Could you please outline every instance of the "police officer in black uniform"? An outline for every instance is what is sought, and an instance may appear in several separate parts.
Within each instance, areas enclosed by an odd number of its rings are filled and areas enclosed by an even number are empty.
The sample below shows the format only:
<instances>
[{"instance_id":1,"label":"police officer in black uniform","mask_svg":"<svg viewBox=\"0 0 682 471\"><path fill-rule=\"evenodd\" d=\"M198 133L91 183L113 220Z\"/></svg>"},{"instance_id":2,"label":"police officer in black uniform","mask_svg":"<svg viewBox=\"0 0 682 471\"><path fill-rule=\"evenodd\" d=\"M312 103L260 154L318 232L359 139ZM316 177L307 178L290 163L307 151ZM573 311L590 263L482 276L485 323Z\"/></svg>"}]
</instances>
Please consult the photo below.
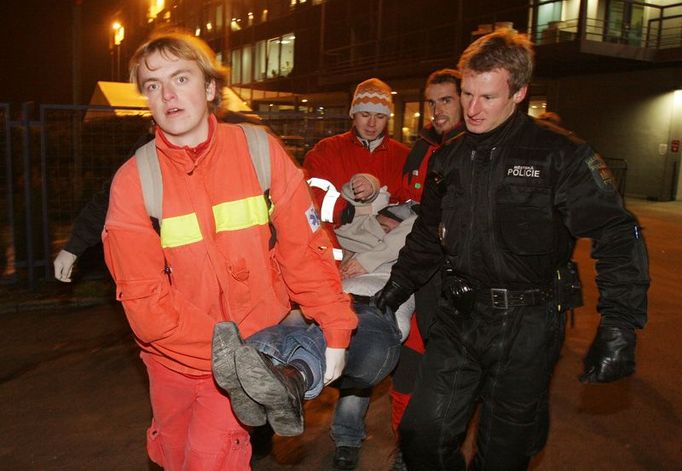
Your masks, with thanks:
<instances>
[{"instance_id":1,"label":"police officer in black uniform","mask_svg":"<svg viewBox=\"0 0 682 471\"><path fill-rule=\"evenodd\" d=\"M526 36L502 29L481 38L467 48L460 60L462 106L467 132L445 151L435 155L422 200L421 212L385 287L376 296L381 309L393 309L439 269L444 280L438 312L418 377L416 389L400 426L401 449L409 470L463 470L467 468L460 448L477 401L482 403L475 454L470 470L526 470L531 457L545 446L549 422L548 399L550 378L564 339L565 313L579 299L579 283L571 257L577 237L593 239L592 255L596 260L601 325L585 360L584 383L610 382L634 373L636 329L645 326L648 282L647 251L636 219L624 209L611 173L601 157L585 143L569 140L565 135L540 126L516 107L524 100L533 69L533 49Z\"/></svg>"}]
</instances>

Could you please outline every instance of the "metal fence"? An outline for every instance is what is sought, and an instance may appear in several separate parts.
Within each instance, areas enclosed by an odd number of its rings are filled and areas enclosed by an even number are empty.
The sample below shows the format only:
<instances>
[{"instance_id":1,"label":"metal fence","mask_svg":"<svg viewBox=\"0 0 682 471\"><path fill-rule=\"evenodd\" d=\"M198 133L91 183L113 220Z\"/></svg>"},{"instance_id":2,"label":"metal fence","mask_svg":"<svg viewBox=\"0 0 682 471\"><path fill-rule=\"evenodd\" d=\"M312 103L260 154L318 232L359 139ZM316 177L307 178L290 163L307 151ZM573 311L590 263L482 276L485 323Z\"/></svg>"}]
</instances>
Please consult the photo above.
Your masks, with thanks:
<instances>
[{"instance_id":1,"label":"metal fence","mask_svg":"<svg viewBox=\"0 0 682 471\"><path fill-rule=\"evenodd\" d=\"M2 223L0 227L0 283L20 283L34 289L37 279L52 277L51 260L65 242L70 232L72 222L80 210L131 153L136 142L148 132L150 122L145 110L132 108L44 105L37 109L31 104L24 104L17 119L11 119L9 105L0 105L0 114L3 126L0 141L4 146L4 164L0 179Z\"/></svg>"},{"instance_id":2,"label":"metal fence","mask_svg":"<svg viewBox=\"0 0 682 471\"><path fill-rule=\"evenodd\" d=\"M52 260L70 236L73 221L89 200L97 193L148 134L151 122L145 109L84 106L41 105L25 104L15 118L11 118L9 105L0 103L0 143L3 154L0 183L0 284L21 284L34 289L38 280L52 278ZM262 120L281 138L286 148L300 163L307 151L321 138L348 130L349 124L348 116L333 116L316 110L308 113L263 113ZM97 247L80 258L78 266L103 270L101 247Z\"/></svg>"},{"instance_id":3,"label":"metal fence","mask_svg":"<svg viewBox=\"0 0 682 471\"><path fill-rule=\"evenodd\" d=\"M150 119L142 109L81 106L42 105L37 111L31 104L23 105L19 118L11 119L9 105L0 104L0 147L4 156L0 175L0 284L23 284L33 289L40 278L52 278L52 260L69 237L74 219L85 205L102 187L149 133ZM262 114L263 121L277 134L294 157L301 162L305 153L320 139L348 130L349 122L346 116L298 112ZM621 160L607 160L617 179L619 192L624 195L627 163ZM96 248L90 253L90 263L87 254L79 260L79 266L97 266L104 272L101 251Z\"/></svg>"}]
</instances>

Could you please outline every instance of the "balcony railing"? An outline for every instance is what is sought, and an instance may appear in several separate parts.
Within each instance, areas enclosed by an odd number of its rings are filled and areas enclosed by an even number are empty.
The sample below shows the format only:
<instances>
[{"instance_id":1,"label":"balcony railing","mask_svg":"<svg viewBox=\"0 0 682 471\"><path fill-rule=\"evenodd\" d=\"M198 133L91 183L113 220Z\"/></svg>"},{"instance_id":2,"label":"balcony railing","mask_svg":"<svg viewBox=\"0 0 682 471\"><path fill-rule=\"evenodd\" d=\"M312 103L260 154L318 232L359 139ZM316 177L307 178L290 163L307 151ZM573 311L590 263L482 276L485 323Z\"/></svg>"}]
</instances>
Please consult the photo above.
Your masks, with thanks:
<instances>
[{"instance_id":1,"label":"balcony railing","mask_svg":"<svg viewBox=\"0 0 682 471\"><path fill-rule=\"evenodd\" d=\"M324 53L324 61L322 73L327 76L334 76L340 74L349 74L371 70L383 70L393 65L417 64L427 61L431 63L449 59L454 60L456 52L455 48L457 29L455 24L446 24L438 27L412 31L375 40L355 43L341 47L326 49Z\"/></svg>"},{"instance_id":2,"label":"balcony railing","mask_svg":"<svg viewBox=\"0 0 682 471\"><path fill-rule=\"evenodd\" d=\"M646 22L631 23L619 21L608 22L603 18L586 18L585 23L583 37L579 38L579 18L550 22L546 24L537 25L531 32L531 36L538 45L573 41L577 39L584 39L589 41L622 44L639 48L658 49L682 48L682 3L659 7L646 4L647 11Z\"/></svg>"}]
</instances>

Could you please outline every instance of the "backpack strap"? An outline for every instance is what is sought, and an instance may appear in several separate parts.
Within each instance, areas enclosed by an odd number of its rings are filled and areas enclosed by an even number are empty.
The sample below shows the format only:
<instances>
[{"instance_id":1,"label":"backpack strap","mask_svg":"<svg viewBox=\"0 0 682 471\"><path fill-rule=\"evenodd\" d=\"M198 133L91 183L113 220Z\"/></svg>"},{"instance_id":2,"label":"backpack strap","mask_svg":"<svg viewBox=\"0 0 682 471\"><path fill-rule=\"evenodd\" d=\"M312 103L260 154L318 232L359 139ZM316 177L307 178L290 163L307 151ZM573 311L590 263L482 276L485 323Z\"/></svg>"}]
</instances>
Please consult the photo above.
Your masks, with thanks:
<instances>
[{"instance_id":1,"label":"backpack strap","mask_svg":"<svg viewBox=\"0 0 682 471\"><path fill-rule=\"evenodd\" d=\"M246 137L252 162L256 171L260 185L264 193L267 193L270 187L271 181L270 150L269 148L268 135L264 128L261 126L250 124L241 123L237 124L242 130Z\"/></svg>"},{"instance_id":2,"label":"backpack strap","mask_svg":"<svg viewBox=\"0 0 682 471\"><path fill-rule=\"evenodd\" d=\"M145 207L156 229L160 224L162 211L163 191L163 186L160 166L156 150L155 139L154 139L136 150L135 154Z\"/></svg>"},{"instance_id":3,"label":"backpack strap","mask_svg":"<svg viewBox=\"0 0 682 471\"><path fill-rule=\"evenodd\" d=\"M160 224L162 213L163 191L163 183L158 156L154 139L136 150L135 154L145 207L148 214L156 231L160 233ZM268 134L262 126L241 123L237 125L243 130L247 141L250 156L261 187L269 204L269 191L271 180L270 151L268 139Z\"/></svg>"}]
</instances>

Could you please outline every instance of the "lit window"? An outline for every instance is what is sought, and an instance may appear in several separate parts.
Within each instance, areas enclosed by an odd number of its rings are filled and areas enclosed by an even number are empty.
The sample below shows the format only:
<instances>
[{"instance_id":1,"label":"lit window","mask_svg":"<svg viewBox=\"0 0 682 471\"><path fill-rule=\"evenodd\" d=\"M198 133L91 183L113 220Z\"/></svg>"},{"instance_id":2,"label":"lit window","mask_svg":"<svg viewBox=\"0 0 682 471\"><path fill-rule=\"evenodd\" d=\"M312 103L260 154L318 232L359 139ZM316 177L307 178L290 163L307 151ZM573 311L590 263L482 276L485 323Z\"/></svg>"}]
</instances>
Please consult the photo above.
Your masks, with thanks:
<instances>
[{"instance_id":1,"label":"lit window","mask_svg":"<svg viewBox=\"0 0 682 471\"><path fill-rule=\"evenodd\" d=\"M162 10L164 10L164 0L151 0L147 15L149 20L155 19Z\"/></svg>"}]
</instances>

